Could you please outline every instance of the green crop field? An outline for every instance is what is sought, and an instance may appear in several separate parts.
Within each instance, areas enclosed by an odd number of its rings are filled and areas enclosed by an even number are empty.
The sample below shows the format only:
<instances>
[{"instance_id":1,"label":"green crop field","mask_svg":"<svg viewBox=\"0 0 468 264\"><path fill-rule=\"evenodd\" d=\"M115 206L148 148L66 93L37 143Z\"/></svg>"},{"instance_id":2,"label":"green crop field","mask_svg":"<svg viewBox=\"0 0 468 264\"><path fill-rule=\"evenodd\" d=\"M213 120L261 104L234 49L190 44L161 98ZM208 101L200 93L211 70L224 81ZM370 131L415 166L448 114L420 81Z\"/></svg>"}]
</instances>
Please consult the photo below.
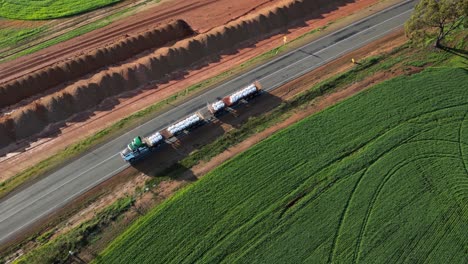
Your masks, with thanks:
<instances>
[{"instance_id":1,"label":"green crop field","mask_svg":"<svg viewBox=\"0 0 468 264\"><path fill-rule=\"evenodd\" d=\"M418 74L396 78L378 85L278 133L224 164L157 207L133 225L95 260L99 263L210 263L229 262L248 263L321 263L328 262L393 263L397 262L468 263L468 70L459 68L432 68Z\"/></svg>"},{"instance_id":2,"label":"green crop field","mask_svg":"<svg viewBox=\"0 0 468 264\"><path fill-rule=\"evenodd\" d=\"M50 19L70 16L86 12L122 1L123 0L48 0L0 0L0 17L12 19L31 20L37 20Z\"/></svg>"},{"instance_id":3,"label":"green crop field","mask_svg":"<svg viewBox=\"0 0 468 264\"><path fill-rule=\"evenodd\" d=\"M4 48L10 47L18 44L19 43L37 35L38 34L42 33L44 31L45 27L37 27L39 28L35 28L27 29L28 28L18 29L8 28L0 29L0 50Z\"/></svg>"}]
</instances>

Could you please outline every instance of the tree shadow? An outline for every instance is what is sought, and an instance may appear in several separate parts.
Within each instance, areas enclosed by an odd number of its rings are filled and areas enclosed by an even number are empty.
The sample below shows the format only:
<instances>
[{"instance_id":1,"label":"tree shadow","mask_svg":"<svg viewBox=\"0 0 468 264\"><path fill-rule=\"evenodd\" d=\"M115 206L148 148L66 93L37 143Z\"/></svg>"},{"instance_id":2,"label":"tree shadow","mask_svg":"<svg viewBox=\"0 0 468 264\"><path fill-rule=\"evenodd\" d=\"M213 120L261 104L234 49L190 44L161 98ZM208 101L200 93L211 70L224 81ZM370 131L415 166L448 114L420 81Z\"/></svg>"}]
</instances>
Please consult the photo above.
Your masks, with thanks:
<instances>
[{"instance_id":1,"label":"tree shadow","mask_svg":"<svg viewBox=\"0 0 468 264\"><path fill-rule=\"evenodd\" d=\"M465 59L468 59L468 50L466 50L455 48L450 47L446 46L441 46L441 49L447 52L455 55Z\"/></svg>"}]
</instances>

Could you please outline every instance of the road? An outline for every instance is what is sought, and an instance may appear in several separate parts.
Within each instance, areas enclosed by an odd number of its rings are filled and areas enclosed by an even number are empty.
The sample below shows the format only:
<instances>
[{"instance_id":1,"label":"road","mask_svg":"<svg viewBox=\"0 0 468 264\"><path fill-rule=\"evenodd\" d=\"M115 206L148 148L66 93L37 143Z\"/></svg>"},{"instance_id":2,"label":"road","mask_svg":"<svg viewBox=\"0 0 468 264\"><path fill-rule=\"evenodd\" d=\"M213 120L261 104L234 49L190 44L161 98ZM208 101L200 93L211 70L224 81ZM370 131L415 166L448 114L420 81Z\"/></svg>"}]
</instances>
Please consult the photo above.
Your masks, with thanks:
<instances>
[{"instance_id":1,"label":"road","mask_svg":"<svg viewBox=\"0 0 468 264\"><path fill-rule=\"evenodd\" d=\"M3 200L0 204L0 244L8 241L23 230L27 228L73 200L88 190L128 167L118 154L135 135L147 135L154 131L162 129L171 123L205 106L207 102L211 102L249 84L255 80L259 80L266 91L272 90L344 54L360 47L401 27L409 17L413 8L417 1L411 0L389 8L357 22L277 58L227 82L168 111L140 126L120 136L88 153L50 174L34 184Z\"/></svg>"}]
</instances>

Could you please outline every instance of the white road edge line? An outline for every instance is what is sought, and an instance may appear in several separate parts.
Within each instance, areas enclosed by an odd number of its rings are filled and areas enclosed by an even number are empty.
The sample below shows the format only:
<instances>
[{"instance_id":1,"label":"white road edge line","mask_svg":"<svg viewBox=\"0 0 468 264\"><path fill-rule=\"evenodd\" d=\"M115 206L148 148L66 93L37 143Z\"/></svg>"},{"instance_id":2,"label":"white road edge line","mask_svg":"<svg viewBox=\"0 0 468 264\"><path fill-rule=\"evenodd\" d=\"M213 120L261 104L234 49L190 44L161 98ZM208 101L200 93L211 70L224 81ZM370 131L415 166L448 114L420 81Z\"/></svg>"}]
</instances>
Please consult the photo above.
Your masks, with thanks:
<instances>
[{"instance_id":1,"label":"white road edge line","mask_svg":"<svg viewBox=\"0 0 468 264\"><path fill-rule=\"evenodd\" d=\"M337 45L354 37L367 32L368 31L389 21L404 15L407 13L412 11L412 9L410 9L398 15L383 21L382 22L375 25L357 33L348 37L329 46L310 55L308 55L301 59L281 69L271 73L265 76L258 80L262 80L280 72L305 60L309 58L314 56L314 55L322 52ZM397 26L400 27L401 25Z\"/></svg>"},{"instance_id":2,"label":"white road edge line","mask_svg":"<svg viewBox=\"0 0 468 264\"><path fill-rule=\"evenodd\" d=\"M54 192L60 188L74 180L84 174L92 170L98 166L106 162L114 157L119 154L114 154L116 155L111 156L92 167L80 173L74 177L65 182L60 185L37 198L32 202L20 208L11 208L13 209L17 209L12 213L8 212L12 210L11 209L6 211L7 212L2 213L3 218L0 218L0 224L11 216L4 216L8 213L11 215L13 215L21 211L25 208L28 207L33 204L39 200L40 200L51 193ZM128 166L127 164L124 166Z\"/></svg>"},{"instance_id":3,"label":"white road edge line","mask_svg":"<svg viewBox=\"0 0 468 264\"><path fill-rule=\"evenodd\" d=\"M6 238L17 231L28 225L47 214L48 214L57 208L58 208L64 205L69 201L73 199L97 185L102 182L110 178L116 173L117 173L121 170L125 169L126 166L123 166L118 169L108 174L104 177L96 181L89 185L84 189L80 192L73 195L69 197L60 203L50 208L44 212L34 218L30 220L26 223L12 231L0 238L0 242Z\"/></svg>"},{"instance_id":4,"label":"white road edge line","mask_svg":"<svg viewBox=\"0 0 468 264\"><path fill-rule=\"evenodd\" d=\"M316 65L321 66L339 57L345 53L358 47L367 44L367 43L388 33L395 30L405 24L401 24L397 26L385 31L384 32L369 39L363 42L358 45L353 46L326 60ZM269 89L267 89L267 91L275 89L280 86L292 80L297 78L302 75L310 71L310 69L307 69L303 71L296 74L280 83L280 84Z\"/></svg>"}]
</instances>

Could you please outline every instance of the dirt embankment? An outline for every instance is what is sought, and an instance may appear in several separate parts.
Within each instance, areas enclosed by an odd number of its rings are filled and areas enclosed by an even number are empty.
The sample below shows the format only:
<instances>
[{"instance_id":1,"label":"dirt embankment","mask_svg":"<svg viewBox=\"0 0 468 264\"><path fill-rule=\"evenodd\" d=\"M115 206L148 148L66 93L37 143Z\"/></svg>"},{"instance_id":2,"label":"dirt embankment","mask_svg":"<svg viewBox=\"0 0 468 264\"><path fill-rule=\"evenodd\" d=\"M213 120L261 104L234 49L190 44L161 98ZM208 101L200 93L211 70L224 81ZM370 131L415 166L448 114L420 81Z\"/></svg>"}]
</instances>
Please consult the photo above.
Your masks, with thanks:
<instances>
[{"instance_id":1,"label":"dirt embankment","mask_svg":"<svg viewBox=\"0 0 468 264\"><path fill-rule=\"evenodd\" d=\"M179 41L171 47L159 49L152 53L121 65L107 69L85 80L81 80L70 85L61 91L47 96L27 106L17 110L8 117L4 117L0 122L0 148L12 142L36 134L50 124L64 120L80 112L92 109L105 99L133 89L139 88L152 81L157 80L174 71L188 68L192 65L205 61L222 53L232 51L242 43L251 42L278 32L295 22L304 20L304 18L317 17L353 0L327 0L307 1L289 0L276 7L261 10L254 14L248 15L200 35Z\"/></svg>"},{"instance_id":2,"label":"dirt embankment","mask_svg":"<svg viewBox=\"0 0 468 264\"><path fill-rule=\"evenodd\" d=\"M137 35L125 38L111 45L97 49L72 59L58 63L50 67L43 69L20 78L0 85L0 108L14 104L42 92L46 91L63 83L71 81L97 70L108 65L112 65L130 58L149 49L157 48L191 36L195 33L186 22L182 20L178 20Z\"/></svg>"}]
</instances>

